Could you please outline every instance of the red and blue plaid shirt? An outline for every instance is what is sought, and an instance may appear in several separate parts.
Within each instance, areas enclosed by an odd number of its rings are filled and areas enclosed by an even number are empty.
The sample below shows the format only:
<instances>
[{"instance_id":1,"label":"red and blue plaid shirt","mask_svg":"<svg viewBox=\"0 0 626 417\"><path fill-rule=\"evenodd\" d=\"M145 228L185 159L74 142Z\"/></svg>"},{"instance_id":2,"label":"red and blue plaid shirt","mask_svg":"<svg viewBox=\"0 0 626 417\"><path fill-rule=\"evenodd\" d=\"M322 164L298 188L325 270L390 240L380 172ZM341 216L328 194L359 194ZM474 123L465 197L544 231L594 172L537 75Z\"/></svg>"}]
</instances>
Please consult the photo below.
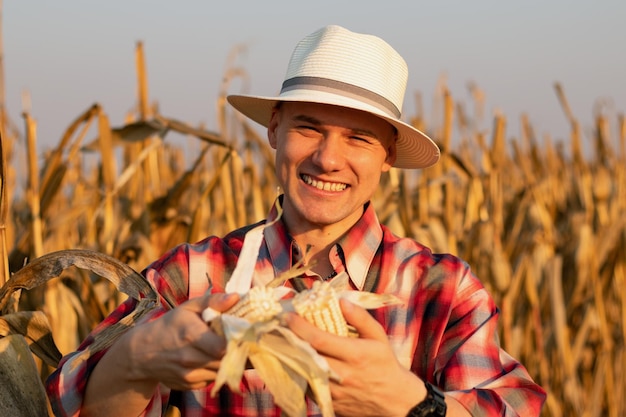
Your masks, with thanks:
<instances>
[{"instance_id":1,"label":"red and blue plaid shirt","mask_svg":"<svg viewBox=\"0 0 626 417\"><path fill-rule=\"evenodd\" d=\"M435 254L414 240L395 236L379 222L370 203L359 221L331 250L331 260L336 272L347 271L354 289L396 294L405 304L375 310L371 313L383 325L400 362L421 378L436 385L463 404L473 415L490 416L538 416L546 396L545 391L532 380L523 366L500 348L497 333L499 311L485 289L462 260L447 254ZM209 237L195 245L187 244L175 248L145 270L144 274L161 296L161 306L152 314L152 318L164 313L168 305L178 305L207 291L222 292L237 262L245 235L252 226L232 232L223 238ZM242 384L243 396L224 388L213 398L209 395L212 385L200 390L177 392L160 385L143 416L160 416L170 405L177 406L183 416L280 416L280 411L254 370L246 370ZM64 357L57 370L47 381L47 390L54 412L60 416L78 416L88 377L103 355L102 351L85 358L78 357L75 352ZM264 284L291 267L301 254L282 223L278 221L265 229L263 242L255 268L255 284ZM130 298L109 315L79 347L79 352L92 344L102 331L129 314L137 303ZM307 399L309 416L320 415L320 411L314 403ZM304 275L301 282L309 286L318 276L313 273ZM275 206L268 217L268 221L277 218Z\"/></svg>"}]
</instances>

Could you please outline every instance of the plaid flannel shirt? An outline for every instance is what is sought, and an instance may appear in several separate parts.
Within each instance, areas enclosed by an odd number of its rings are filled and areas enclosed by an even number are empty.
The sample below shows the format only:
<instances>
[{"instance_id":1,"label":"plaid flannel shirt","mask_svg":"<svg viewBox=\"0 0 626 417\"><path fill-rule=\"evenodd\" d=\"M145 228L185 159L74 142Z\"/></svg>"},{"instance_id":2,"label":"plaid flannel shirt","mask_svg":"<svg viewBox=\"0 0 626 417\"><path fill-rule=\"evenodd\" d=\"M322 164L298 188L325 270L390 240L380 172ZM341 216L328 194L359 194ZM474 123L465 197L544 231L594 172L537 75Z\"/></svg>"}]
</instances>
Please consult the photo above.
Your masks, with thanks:
<instances>
[{"instance_id":1,"label":"plaid flannel shirt","mask_svg":"<svg viewBox=\"0 0 626 417\"><path fill-rule=\"evenodd\" d=\"M449 254L435 254L414 240L395 236L379 222L370 203L360 221L332 248L330 260L337 272L347 271L354 289L396 294L405 304L377 309L371 313L384 327L399 361L421 378L434 384L463 404L473 415L490 416L538 416L546 397L545 391L532 380L523 366L500 348L497 333L499 311L485 289L462 260ZM227 280L236 265L246 232L254 226L249 226L233 232L222 238L209 237L199 243L179 245L142 272L162 297L161 306L147 319L154 319L165 312L166 299L175 306L208 291L223 292ZM205 389L179 392L160 385L143 415L161 416L169 405L177 406L183 416L280 416L280 411L254 370L246 370L242 382L243 395L234 394L225 387L212 399L209 394L212 384ZM47 390L53 409L58 416L78 416L89 375L105 352L101 351L86 358L76 355L96 340L101 331L129 314L137 303L129 299L112 312L83 342L77 351L63 358L58 368L47 381ZM291 267L300 255L299 249L289 236L282 221L265 228L264 239L255 269L255 284L263 284ZM307 398L308 416L320 415L320 410ZM308 286L320 276L306 273L302 281ZM274 220L278 215L274 206L266 220Z\"/></svg>"}]
</instances>

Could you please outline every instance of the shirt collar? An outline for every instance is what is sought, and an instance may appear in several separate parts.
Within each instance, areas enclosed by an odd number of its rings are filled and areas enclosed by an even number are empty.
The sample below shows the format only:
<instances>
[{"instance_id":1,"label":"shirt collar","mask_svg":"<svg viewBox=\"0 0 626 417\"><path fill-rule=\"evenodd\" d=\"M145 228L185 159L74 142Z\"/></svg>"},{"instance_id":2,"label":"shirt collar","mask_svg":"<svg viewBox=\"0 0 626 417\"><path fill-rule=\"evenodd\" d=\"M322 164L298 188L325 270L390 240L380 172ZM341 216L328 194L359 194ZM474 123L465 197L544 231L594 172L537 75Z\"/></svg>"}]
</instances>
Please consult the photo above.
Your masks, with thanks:
<instances>
[{"instance_id":1,"label":"shirt collar","mask_svg":"<svg viewBox=\"0 0 626 417\"><path fill-rule=\"evenodd\" d=\"M381 242L383 233L382 229L372 204L368 202L365 207L364 213L354 226L339 240L337 244L341 249L344 255L347 272L356 288L362 290L372 261Z\"/></svg>"},{"instance_id":2,"label":"shirt collar","mask_svg":"<svg viewBox=\"0 0 626 417\"><path fill-rule=\"evenodd\" d=\"M340 249L344 256L346 270L355 287L362 291L371 263L382 239L382 228L372 205L369 201L365 206L364 213L354 226L338 241L337 246L333 251ZM264 229L264 236L265 244L262 250L261 258L271 259L274 277L290 269L293 263L292 256L292 240L282 220L275 221L279 216L279 208L282 202L282 195L274 203L266 220L266 224L274 223ZM267 281L270 277L264 277L261 281Z\"/></svg>"}]
</instances>

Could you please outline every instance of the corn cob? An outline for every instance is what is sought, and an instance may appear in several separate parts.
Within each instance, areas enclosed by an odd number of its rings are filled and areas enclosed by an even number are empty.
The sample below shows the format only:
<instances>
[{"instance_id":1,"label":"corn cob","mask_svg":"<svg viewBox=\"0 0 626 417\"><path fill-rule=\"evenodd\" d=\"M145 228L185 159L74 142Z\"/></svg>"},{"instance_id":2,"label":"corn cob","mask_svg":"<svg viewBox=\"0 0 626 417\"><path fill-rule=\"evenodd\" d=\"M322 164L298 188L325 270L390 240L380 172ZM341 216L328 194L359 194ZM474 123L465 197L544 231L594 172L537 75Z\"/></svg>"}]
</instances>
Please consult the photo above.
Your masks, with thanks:
<instances>
[{"instance_id":1,"label":"corn cob","mask_svg":"<svg viewBox=\"0 0 626 417\"><path fill-rule=\"evenodd\" d=\"M245 319L251 322L257 322L269 320L275 317L282 311L282 307L276 298L272 289L264 286L257 286L252 288L241 298L242 299L224 314L232 315Z\"/></svg>"},{"instance_id":2,"label":"corn cob","mask_svg":"<svg viewBox=\"0 0 626 417\"><path fill-rule=\"evenodd\" d=\"M321 329L342 336L348 336L350 332L348 325L341 311L337 294L334 288L327 282L316 281L313 285L311 289L301 292L295 295L292 301L293 307L297 314Z\"/></svg>"}]
</instances>

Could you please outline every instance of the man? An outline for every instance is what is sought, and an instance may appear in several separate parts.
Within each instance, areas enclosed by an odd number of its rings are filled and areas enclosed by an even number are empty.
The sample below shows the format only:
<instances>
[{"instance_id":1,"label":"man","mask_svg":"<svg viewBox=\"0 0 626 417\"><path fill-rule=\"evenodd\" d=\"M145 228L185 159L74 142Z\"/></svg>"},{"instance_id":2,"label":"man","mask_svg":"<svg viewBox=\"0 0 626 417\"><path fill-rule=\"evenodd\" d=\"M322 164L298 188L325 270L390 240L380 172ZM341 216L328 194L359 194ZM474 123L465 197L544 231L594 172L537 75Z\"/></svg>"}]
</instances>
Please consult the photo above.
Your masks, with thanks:
<instances>
[{"instance_id":1,"label":"man","mask_svg":"<svg viewBox=\"0 0 626 417\"><path fill-rule=\"evenodd\" d=\"M284 210L279 222L276 204L270 212L255 270L255 283L265 284L303 258L311 267L299 280L306 285L347 271L352 289L395 294L404 304L369 312L343 301L342 313L359 334L359 338L346 338L323 332L296 315L286 315L286 325L325 357L340 379L330 383L334 410L340 416L400 416L539 415L546 393L531 380L524 367L500 349L497 338L498 309L464 262L452 255L438 255L413 240L394 236L379 223L370 201L382 174L393 167L423 169L439 159L438 147L425 135L399 119L407 78L406 62L387 43L374 36L354 33L337 26L327 26L304 38L294 50L279 97L229 96L232 106L268 128L268 140L276 152L276 172L284 193L277 202ZM239 296L223 294L225 284L236 265L247 227L220 238L212 236L194 245L180 245L143 272L173 308L164 308L126 332L110 349L87 358L69 354L47 384L52 404L58 414L94 416L159 415L168 403L178 406L183 415L277 416L281 413L253 369L245 372L242 396L223 388L214 399L209 396L226 344L199 316L207 306L223 312L236 303ZM132 299L121 306L84 341L81 351L104 329L130 313L136 304ZM308 400L309 415L318 415L319 409Z\"/></svg>"}]
</instances>

